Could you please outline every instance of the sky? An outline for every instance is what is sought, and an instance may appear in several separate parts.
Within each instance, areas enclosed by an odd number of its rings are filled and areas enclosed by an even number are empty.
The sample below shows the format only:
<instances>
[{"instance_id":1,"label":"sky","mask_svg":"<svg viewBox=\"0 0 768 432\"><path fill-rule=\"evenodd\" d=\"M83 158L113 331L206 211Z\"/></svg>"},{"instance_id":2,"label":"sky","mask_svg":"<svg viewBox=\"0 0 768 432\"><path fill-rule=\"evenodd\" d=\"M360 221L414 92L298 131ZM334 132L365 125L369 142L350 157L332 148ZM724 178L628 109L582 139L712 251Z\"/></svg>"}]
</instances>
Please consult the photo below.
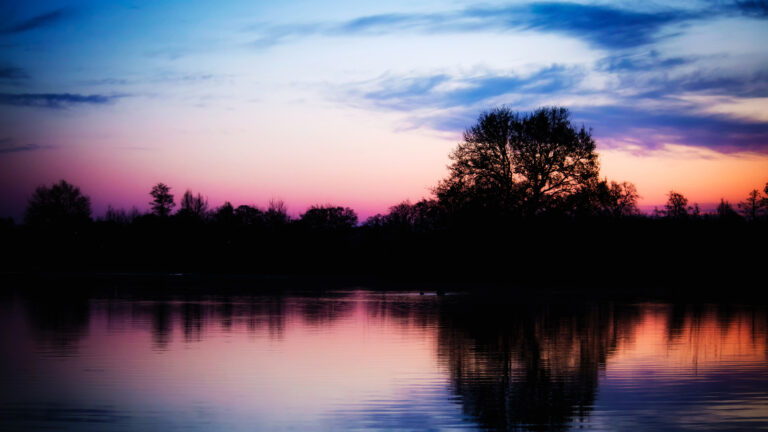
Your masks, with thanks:
<instances>
[{"instance_id":1,"label":"sky","mask_svg":"<svg viewBox=\"0 0 768 432\"><path fill-rule=\"evenodd\" d=\"M228 201L265 207L270 199L282 199L294 216L316 203L351 206L363 219L402 201L423 199L447 172L448 155L481 112L504 104L519 112L552 105L568 106L575 124L590 127L597 142L603 178L636 184L644 210L663 204L672 189L707 209L723 198L735 204L768 180L768 3L763 1L599 2L317 1L4 1L0 9L0 216L22 217L27 200L37 186L64 179L79 186L91 199L95 216L109 206L147 210L151 185L166 182L178 197L187 189L204 194L214 207Z\"/></svg>"}]
</instances>

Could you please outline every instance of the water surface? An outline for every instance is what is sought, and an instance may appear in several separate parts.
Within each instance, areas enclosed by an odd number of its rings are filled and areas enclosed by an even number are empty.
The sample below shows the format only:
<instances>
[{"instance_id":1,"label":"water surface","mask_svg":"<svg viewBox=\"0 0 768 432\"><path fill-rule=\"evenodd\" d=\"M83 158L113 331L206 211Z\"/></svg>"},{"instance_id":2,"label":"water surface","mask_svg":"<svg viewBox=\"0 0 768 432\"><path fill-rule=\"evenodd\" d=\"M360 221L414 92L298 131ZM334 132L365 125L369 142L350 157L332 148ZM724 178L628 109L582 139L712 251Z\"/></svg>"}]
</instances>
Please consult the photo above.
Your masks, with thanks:
<instances>
[{"instance_id":1,"label":"water surface","mask_svg":"<svg viewBox=\"0 0 768 432\"><path fill-rule=\"evenodd\" d=\"M745 430L768 429L768 317L765 306L571 301L512 302L465 295L441 296L354 290L306 294L243 296L167 296L161 299L85 296L48 298L17 295L0 301L0 430L143 430L310 430L369 429L446 430L525 429L538 430Z\"/></svg>"}]
</instances>

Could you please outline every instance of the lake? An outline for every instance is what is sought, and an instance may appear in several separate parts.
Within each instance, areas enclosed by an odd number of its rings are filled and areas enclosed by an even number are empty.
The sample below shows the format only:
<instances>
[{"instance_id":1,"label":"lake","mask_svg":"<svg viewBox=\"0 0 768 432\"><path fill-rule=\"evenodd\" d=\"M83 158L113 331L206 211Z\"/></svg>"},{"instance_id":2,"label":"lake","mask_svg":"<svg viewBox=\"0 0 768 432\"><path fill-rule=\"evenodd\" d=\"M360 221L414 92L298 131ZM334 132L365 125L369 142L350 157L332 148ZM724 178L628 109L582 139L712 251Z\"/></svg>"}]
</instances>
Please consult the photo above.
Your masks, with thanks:
<instances>
[{"instance_id":1,"label":"lake","mask_svg":"<svg viewBox=\"0 0 768 432\"><path fill-rule=\"evenodd\" d=\"M273 292L256 295L231 294L93 295L54 296L10 294L0 299L0 430L144 431L281 430L631 430L768 430L768 309L762 304L708 304L561 299L557 296L521 301L458 293L437 296L432 292L371 291L359 287L347 290Z\"/></svg>"}]
</instances>

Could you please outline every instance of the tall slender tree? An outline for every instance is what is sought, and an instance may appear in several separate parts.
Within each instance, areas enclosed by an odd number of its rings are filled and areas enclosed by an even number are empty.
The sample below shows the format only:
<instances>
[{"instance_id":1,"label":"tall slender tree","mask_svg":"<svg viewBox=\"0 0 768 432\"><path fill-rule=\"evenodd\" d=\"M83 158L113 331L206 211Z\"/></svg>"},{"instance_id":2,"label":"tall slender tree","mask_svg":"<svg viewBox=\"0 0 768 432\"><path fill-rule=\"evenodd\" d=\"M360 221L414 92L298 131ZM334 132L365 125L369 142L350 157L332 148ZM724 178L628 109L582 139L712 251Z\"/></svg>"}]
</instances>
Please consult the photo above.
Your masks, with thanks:
<instances>
[{"instance_id":1,"label":"tall slender tree","mask_svg":"<svg viewBox=\"0 0 768 432\"><path fill-rule=\"evenodd\" d=\"M762 200L760 196L760 192L756 189L750 191L748 195L746 200L739 203L738 206L741 210L742 214L749 220L753 221L757 219L759 213L763 205Z\"/></svg>"},{"instance_id":2,"label":"tall slender tree","mask_svg":"<svg viewBox=\"0 0 768 432\"><path fill-rule=\"evenodd\" d=\"M170 192L170 187L163 183L159 183L153 187L150 193L153 199L150 203L151 208L153 213L161 217L167 217L175 206L174 197Z\"/></svg>"},{"instance_id":3,"label":"tall slender tree","mask_svg":"<svg viewBox=\"0 0 768 432\"><path fill-rule=\"evenodd\" d=\"M181 200L180 205L179 215L201 219L206 218L208 207L208 200L199 193L195 195L190 190L186 190Z\"/></svg>"}]
</instances>

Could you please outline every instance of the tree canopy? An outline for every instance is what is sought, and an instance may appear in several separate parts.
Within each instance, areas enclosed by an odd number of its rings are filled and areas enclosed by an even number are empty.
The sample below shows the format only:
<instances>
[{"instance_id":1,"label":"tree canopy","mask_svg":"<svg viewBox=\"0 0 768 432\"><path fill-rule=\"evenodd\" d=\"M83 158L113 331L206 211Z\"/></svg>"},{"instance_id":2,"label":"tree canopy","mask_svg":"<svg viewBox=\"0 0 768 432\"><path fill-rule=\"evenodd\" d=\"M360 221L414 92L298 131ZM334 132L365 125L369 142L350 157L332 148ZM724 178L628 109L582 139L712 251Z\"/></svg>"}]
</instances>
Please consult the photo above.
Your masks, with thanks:
<instances>
[{"instance_id":1,"label":"tree canopy","mask_svg":"<svg viewBox=\"0 0 768 432\"><path fill-rule=\"evenodd\" d=\"M25 223L32 225L66 225L86 222L90 220L91 212L90 198L82 194L79 188L61 179L61 181L49 187L39 185L30 199L25 214Z\"/></svg>"},{"instance_id":2,"label":"tree canopy","mask_svg":"<svg viewBox=\"0 0 768 432\"><path fill-rule=\"evenodd\" d=\"M150 194L154 199L149 203L154 214L161 217L165 217L169 215L175 205L174 201L174 197L170 192L170 187L163 183L159 183L153 187Z\"/></svg>"},{"instance_id":3,"label":"tree canopy","mask_svg":"<svg viewBox=\"0 0 768 432\"><path fill-rule=\"evenodd\" d=\"M203 195L199 193L195 195L188 189L183 195L180 204L180 208L178 215L185 218L199 219L203 219L206 217L208 209L208 200Z\"/></svg>"},{"instance_id":4,"label":"tree canopy","mask_svg":"<svg viewBox=\"0 0 768 432\"><path fill-rule=\"evenodd\" d=\"M328 206L311 206L300 218L301 222L306 226L312 229L322 229L333 230L348 229L353 227L357 224L358 216L351 208L338 206Z\"/></svg>"},{"instance_id":5,"label":"tree canopy","mask_svg":"<svg viewBox=\"0 0 768 432\"><path fill-rule=\"evenodd\" d=\"M543 107L529 113L517 113L506 107L499 107L481 114L476 124L465 131L463 140L450 156L452 162L449 176L438 185L435 192L442 201L460 205L469 201L481 200L483 206L499 207L507 211L514 210L525 215L534 215L563 205L568 197L589 187L598 177L599 170L594 141L589 130L582 126L578 128L571 124L569 111L562 107Z\"/></svg>"}]
</instances>

